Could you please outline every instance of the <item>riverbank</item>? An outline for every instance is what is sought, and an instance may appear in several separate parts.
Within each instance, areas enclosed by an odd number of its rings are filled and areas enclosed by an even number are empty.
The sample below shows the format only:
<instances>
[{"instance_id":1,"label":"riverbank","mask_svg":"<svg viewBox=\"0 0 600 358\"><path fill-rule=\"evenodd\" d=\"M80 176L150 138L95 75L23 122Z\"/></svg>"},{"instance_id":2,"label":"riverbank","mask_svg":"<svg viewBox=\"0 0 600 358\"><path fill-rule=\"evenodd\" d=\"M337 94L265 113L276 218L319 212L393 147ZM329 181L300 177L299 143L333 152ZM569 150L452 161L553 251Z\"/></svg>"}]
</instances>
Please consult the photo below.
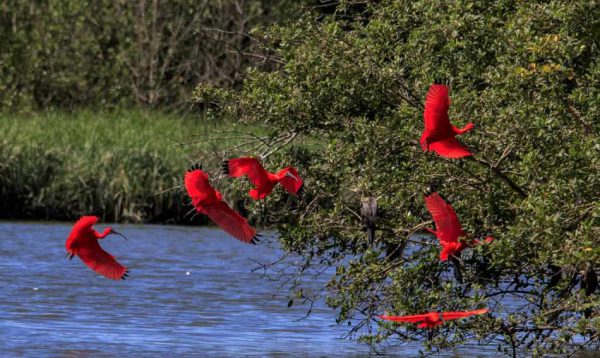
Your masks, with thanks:
<instances>
[{"instance_id":1,"label":"riverbank","mask_svg":"<svg viewBox=\"0 0 600 358\"><path fill-rule=\"evenodd\" d=\"M100 216L102 220L114 222L189 223L185 215L189 208L185 194L179 187L186 167L194 160L192 147L185 145L195 133L207 133L207 127L217 130L225 124L209 123L195 117L182 117L178 115L136 110L106 112L81 111L73 113L46 113L31 115L0 114L0 219L72 220L80 215L93 214ZM193 220L201 223L203 218Z\"/></svg>"}]
</instances>

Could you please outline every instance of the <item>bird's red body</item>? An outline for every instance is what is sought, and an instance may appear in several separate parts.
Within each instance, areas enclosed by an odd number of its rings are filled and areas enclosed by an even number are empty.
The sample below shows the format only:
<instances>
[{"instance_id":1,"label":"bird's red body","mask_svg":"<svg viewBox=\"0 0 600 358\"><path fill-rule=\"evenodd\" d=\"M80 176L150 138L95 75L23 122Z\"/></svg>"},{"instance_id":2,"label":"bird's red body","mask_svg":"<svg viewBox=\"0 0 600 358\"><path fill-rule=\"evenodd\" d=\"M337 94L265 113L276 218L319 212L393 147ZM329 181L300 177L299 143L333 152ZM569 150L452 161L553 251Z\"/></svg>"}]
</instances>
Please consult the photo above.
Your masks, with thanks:
<instances>
[{"instance_id":1,"label":"bird's red body","mask_svg":"<svg viewBox=\"0 0 600 358\"><path fill-rule=\"evenodd\" d=\"M258 242L256 230L247 223L247 220L231 209L227 203L222 200L222 195L211 186L208 180L208 175L200 169L195 169L187 172L185 176L185 186L188 193L197 212L208 216L211 220L225 231L234 237L246 243L254 243Z\"/></svg>"},{"instance_id":2,"label":"bird's red body","mask_svg":"<svg viewBox=\"0 0 600 358\"><path fill-rule=\"evenodd\" d=\"M472 153L456 139L456 136L467 132L473 128L473 123L468 123L465 127L461 128L454 127L449 121L448 110L451 102L449 97L447 85L434 84L430 88L426 96L424 115L425 128L420 141L421 146L424 151L434 151L439 155L448 158L459 158L472 155Z\"/></svg>"},{"instance_id":3,"label":"bird's red body","mask_svg":"<svg viewBox=\"0 0 600 358\"><path fill-rule=\"evenodd\" d=\"M470 316L484 314L488 312L488 309L478 309L480 310L451 312L431 312L417 315L403 316L378 316L382 319L396 322L415 323L419 323L418 328L434 328L442 324L446 321L469 317Z\"/></svg>"},{"instance_id":4,"label":"bird's red body","mask_svg":"<svg viewBox=\"0 0 600 358\"><path fill-rule=\"evenodd\" d=\"M82 216L75 224L65 244L70 259L75 255L79 256L82 261L93 270L102 275L110 279L118 280L126 277L128 272L126 267L117 262L113 256L100 247L98 240L102 239L108 235L116 232L110 228L106 228L101 234L91 228L97 222L99 218L95 216Z\"/></svg>"},{"instance_id":5,"label":"bird's red body","mask_svg":"<svg viewBox=\"0 0 600 358\"><path fill-rule=\"evenodd\" d=\"M247 176L251 183L256 187L249 191L250 197L255 200L264 199L267 195L271 193L275 185L279 183L283 186L286 191L293 195L297 195L301 189L303 181L299 176L297 170L293 167L287 167L275 174L265 170L261 164L256 158L245 157L243 158L236 158L223 162L223 172L231 177L235 177Z\"/></svg>"},{"instance_id":6,"label":"bird's red body","mask_svg":"<svg viewBox=\"0 0 600 358\"><path fill-rule=\"evenodd\" d=\"M453 207L445 202L443 198L437 193L433 193L425 197L425 203L428 210L432 216L437 230L426 229L432 233L435 234L443 248L440 254L440 259L445 262L450 256L454 255L458 256L463 249L475 245L482 243L476 239L472 243L458 240L466 235L461 226ZM486 243L493 241L493 237L488 237L483 241Z\"/></svg>"}]
</instances>

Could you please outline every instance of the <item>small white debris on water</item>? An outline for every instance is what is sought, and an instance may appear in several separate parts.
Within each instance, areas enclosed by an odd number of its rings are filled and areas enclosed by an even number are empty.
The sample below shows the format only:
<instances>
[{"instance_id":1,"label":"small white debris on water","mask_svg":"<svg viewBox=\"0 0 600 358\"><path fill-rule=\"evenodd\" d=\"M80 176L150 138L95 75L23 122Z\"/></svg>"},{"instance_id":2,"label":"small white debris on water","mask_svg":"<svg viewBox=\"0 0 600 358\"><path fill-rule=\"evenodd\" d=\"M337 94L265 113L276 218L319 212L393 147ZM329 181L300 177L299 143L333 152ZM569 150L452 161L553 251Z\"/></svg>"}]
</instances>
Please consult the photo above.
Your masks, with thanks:
<instances>
[{"instance_id":1,"label":"small white debris on water","mask_svg":"<svg viewBox=\"0 0 600 358\"><path fill-rule=\"evenodd\" d=\"M38 288L37 287L33 287L33 291L38 291Z\"/></svg>"},{"instance_id":2,"label":"small white debris on water","mask_svg":"<svg viewBox=\"0 0 600 358\"><path fill-rule=\"evenodd\" d=\"M186 271L186 275L190 275L190 274L189 270L187 273Z\"/></svg>"}]
</instances>

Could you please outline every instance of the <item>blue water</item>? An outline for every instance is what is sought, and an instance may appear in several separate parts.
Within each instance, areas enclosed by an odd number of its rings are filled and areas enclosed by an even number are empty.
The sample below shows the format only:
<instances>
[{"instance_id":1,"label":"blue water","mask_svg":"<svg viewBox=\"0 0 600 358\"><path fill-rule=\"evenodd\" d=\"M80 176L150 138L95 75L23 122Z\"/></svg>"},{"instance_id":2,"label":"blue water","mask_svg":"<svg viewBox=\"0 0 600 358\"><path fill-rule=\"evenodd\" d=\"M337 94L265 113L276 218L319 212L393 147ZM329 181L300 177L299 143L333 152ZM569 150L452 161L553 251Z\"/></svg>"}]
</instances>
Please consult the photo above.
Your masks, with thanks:
<instances>
[{"instance_id":1,"label":"blue water","mask_svg":"<svg viewBox=\"0 0 600 358\"><path fill-rule=\"evenodd\" d=\"M263 242L255 246L244 244L215 229L167 226L149 226L117 225L113 227L127 235L128 242L117 236L110 236L101 242L102 246L131 270L127 281L109 280L94 273L77 258L67 261L64 243L73 225L65 224L0 222L0 357L28 356L32 357L197 356L248 356L363 357L371 354L368 346L341 338L349 327L335 325L335 313L320 301L313 307L311 315L304 319L308 307L295 305L289 308L285 288L275 295L282 282L264 278L261 270L253 271L258 266L257 262L270 263L282 256L275 244ZM495 345L470 345L442 355L469 356L496 356ZM419 342L400 344L396 341L393 347L382 352L389 356L415 356L424 346ZM305 290L318 290L326 283L328 276L304 280ZM506 307L518 310L517 301L507 303ZM106 225L97 225L96 229L102 230Z\"/></svg>"},{"instance_id":2,"label":"blue water","mask_svg":"<svg viewBox=\"0 0 600 358\"><path fill-rule=\"evenodd\" d=\"M90 357L124 355L130 356L187 355L239 356L244 355L269 356L362 356L370 354L367 346L339 338L348 328L335 325L335 313L321 303L317 304L308 318L298 321L306 314L307 306L287 307L288 299L285 295L272 296L281 283L262 278L261 271L251 272L258 265L253 261L270 262L282 254L272 245L262 243L256 246L245 245L215 229L156 226L114 226L128 236L128 242L117 236L110 236L100 244L131 270L127 281L112 281L99 276L85 266L77 257L70 261L66 260L64 242L71 229L70 224L20 223L0 223L0 354L10 356L25 356ZM313 283L316 289L324 283L324 278Z\"/></svg>"}]
</instances>

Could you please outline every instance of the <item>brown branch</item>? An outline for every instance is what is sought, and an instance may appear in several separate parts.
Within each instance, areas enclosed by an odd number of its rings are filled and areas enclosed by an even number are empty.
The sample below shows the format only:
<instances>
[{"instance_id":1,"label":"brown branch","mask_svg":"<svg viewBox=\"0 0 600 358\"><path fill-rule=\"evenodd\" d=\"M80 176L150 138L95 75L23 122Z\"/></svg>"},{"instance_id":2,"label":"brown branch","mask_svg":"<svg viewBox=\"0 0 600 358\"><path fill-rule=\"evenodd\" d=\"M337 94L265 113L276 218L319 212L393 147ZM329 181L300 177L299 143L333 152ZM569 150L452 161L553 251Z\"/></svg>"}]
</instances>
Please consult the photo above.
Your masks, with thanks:
<instances>
[{"instance_id":1,"label":"brown branch","mask_svg":"<svg viewBox=\"0 0 600 358\"><path fill-rule=\"evenodd\" d=\"M264 160L274 153L278 151L289 144L298 136L298 132L292 132L292 133L287 136L288 137L283 137L279 138L272 142L267 151L264 153L260 155L261 159ZM282 142L281 144L276 146L276 144Z\"/></svg>"},{"instance_id":2,"label":"brown branch","mask_svg":"<svg viewBox=\"0 0 600 358\"><path fill-rule=\"evenodd\" d=\"M503 181L514 191L523 199L527 198L528 194L519 186L514 182L507 176L497 167L487 162L469 155L467 158L491 170L497 177Z\"/></svg>"},{"instance_id":3,"label":"brown branch","mask_svg":"<svg viewBox=\"0 0 600 358\"><path fill-rule=\"evenodd\" d=\"M582 125L585 132L588 135L592 133L592 127L585 121L583 119L581 115L568 100L565 100L565 105L568 111L572 116L574 118L579 121Z\"/></svg>"}]
</instances>

